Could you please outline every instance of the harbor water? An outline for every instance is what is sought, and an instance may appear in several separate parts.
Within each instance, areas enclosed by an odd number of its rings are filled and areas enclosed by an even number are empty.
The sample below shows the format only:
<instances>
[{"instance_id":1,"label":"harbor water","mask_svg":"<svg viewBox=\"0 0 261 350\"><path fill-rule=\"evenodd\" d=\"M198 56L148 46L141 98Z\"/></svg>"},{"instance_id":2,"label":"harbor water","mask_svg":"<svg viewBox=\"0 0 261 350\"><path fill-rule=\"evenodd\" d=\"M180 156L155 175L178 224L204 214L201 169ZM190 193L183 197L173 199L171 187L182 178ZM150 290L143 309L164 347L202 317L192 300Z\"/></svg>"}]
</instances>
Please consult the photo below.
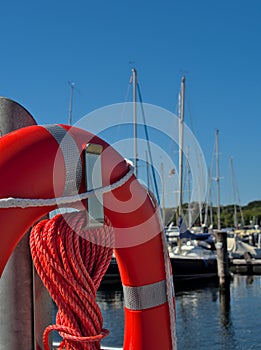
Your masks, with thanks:
<instances>
[{"instance_id":1,"label":"harbor water","mask_svg":"<svg viewBox=\"0 0 261 350\"><path fill-rule=\"evenodd\" d=\"M250 276L234 275L230 285L230 291L229 296L219 292L218 285L209 283L199 284L191 283L185 286L175 286L177 318L176 324L177 342L178 350L253 350L261 349L261 276ZM124 324L123 303L123 295L120 286L113 285L100 288L97 295L98 303L102 311L104 319L104 327L110 330L110 335L102 341L103 346L114 347L121 347L123 343Z\"/></svg>"}]
</instances>

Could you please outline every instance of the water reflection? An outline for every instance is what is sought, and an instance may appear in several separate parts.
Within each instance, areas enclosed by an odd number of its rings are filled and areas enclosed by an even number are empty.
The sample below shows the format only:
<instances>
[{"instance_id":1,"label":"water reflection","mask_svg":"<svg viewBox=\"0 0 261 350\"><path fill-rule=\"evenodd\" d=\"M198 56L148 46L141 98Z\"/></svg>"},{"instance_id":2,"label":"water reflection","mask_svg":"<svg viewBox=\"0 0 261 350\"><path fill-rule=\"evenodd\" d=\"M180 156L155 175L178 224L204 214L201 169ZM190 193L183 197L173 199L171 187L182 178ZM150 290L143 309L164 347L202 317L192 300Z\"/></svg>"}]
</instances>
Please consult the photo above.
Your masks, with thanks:
<instances>
[{"instance_id":1,"label":"water reflection","mask_svg":"<svg viewBox=\"0 0 261 350\"><path fill-rule=\"evenodd\" d=\"M220 311L220 336L218 341L222 349L240 349L240 347L236 338L236 334L234 330L233 323L231 315L231 301L230 286L225 290L221 289L219 293Z\"/></svg>"},{"instance_id":2,"label":"water reflection","mask_svg":"<svg viewBox=\"0 0 261 350\"><path fill-rule=\"evenodd\" d=\"M96 299L99 305L103 310L110 309L122 309L123 307L124 300L123 299L123 295L122 288L118 286L119 287L110 286L110 287L99 289L97 293L97 297Z\"/></svg>"},{"instance_id":3,"label":"water reflection","mask_svg":"<svg viewBox=\"0 0 261 350\"><path fill-rule=\"evenodd\" d=\"M207 350L210 348L213 350L238 350L261 349L261 319L259 312L261 301L261 276L245 276L235 275L231 282L230 287L227 293L221 293L217 284L195 285L185 286L184 289L175 287L176 293L177 327L178 350L188 349L199 350ZM98 291L97 299L102 311L104 319L104 326L110 330L111 334L103 341L102 345L120 347L123 343L124 322L123 305L123 296L121 287L110 286Z\"/></svg>"},{"instance_id":4,"label":"water reflection","mask_svg":"<svg viewBox=\"0 0 261 350\"><path fill-rule=\"evenodd\" d=\"M97 295L97 302L99 306L102 311L104 324L103 323L103 327L108 328L110 332L109 336L102 341L102 345L107 346L121 347L123 344L124 320L123 306L124 306L123 294L121 286L117 285L110 285L108 286L104 286L98 290Z\"/></svg>"},{"instance_id":5,"label":"water reflection","mask_svg":"<svg viewBox=\"0 0 261 350\"><path fill-rule=\"evenodd\" d=\"M229 329L232 323L231 321L230 312L230 287L226 290L220 290L219 296L220 298L220 319L221 323L225 329Z\"/></svg>"}]
</instances>

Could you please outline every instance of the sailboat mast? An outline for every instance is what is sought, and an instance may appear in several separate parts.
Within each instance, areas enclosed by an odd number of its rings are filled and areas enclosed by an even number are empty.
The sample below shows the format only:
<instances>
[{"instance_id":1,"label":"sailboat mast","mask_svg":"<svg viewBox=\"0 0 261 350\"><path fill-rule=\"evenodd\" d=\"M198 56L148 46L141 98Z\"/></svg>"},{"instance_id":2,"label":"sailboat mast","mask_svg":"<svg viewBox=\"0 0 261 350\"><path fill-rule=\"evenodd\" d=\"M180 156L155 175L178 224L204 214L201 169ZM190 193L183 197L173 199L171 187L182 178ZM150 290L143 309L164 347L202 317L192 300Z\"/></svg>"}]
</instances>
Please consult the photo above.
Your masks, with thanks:
<instances>
[{"instance_id":1,"label":"sailboat mast","mask_svg":"<svg viewBox=\"0 0 261 350\"><path fill-rule=\"evenodd\" d=\"M162 211L163 223L165 227L165 185L164 170L164 166L162 162L161 163L161 173L162 189Z\"/></svg>"},{"instance_id":2,"label":"sailboat mast","mask_svg":"<svg viewBox=\"0 0 261 350\"><path fill-rule=\"evenodd\" d=\"M209 226L208 222L208 218L209 206L212 206L211 205L211 189L212 173L210 169L208 169L208 182L207 197L207 201L205 209L204 222L204 226ZM210 225L212 226L213 223L212 218L212 208L210 207Z\"/></svg>"},{"instance_id":3,"label":"sailboat mast","mask_svg":"<svg viewBox=\"0 0 261 350\"><path fill-rule=\"evenodd\" d=\"M134 149L134 172L137 178L138 174L137 163L138 159L137 146L137 72L135 68L132 68L132 74L133 94L133 125Z\"/></svg>"},{"instance_id":4,"label":"sailboat mast","mask_svg":"<svg viewBox=\"0 0 261 350\"><path fill-rule=\"evenodd\" d=\"M217 191L217 229L219 230L221 229L220 216L220 183L219 166L219 143L218 138L219 134L219 130L217 128L216 133L216 138L215 143L216 147L216 173Z\"/></svg>"},{"instance_id":5,"label":"sailboat mast","mask_svg":"<svg viewBox=\"0 0 261 350\"><path fill-rule=\"evenodd\" d=\"M69 82L69 84L71 89L70 94L70 98L69 111L68 124L71 125L72 123L72 113L73 101L73 97L75 85L73 82Z\"/></svg>"},{"instance_id":6,"label":"sailboat mast","mask_svg":"<svg viewBox=\"0 0 261 350\"><path fill-rule=\"evenodd\" d=\"M186 167L187 177L188 195L188 227L191 228L192 224L192 216L191 199L191 169L189 163L189 147L187 152L186 159Z\"/></svg>"},{"instance_id":7,"label":"sailboat mast","mask_svg":"<svg viewBox=\"0 0 261 350\"><path fill-rule=\"evenodd\" d=\"M183 153L184 133L184 108L185 88L185 78L183 75L181 83L181 90L179 98L179 215L183 214L182 213L183 193Z\"/></svg>"},{"instance_id":8,"label":"sailboat mast","mask_svg":"<svg viewBox=\"0 0 261 350\"><path fill-rule=\"evenodd\" d=\"M239 207L240 213L240 217L241 221L240 224L244 226L244 220L243 213L240 201L238 190L237 186L235 173L233 163L233 157L230 157L230 162L232 181L232 185L234 201L234 227L237 228L238 226L238 220L237 207Z\"/></svg>"},{"instance_id":9,"label":"sailboat mast","mask_svg":"<svg viewBox=\"0 0 261 350\"><path fill-rule=\"evenodd\" d=\"M234 158L230 157L230 163L231 173L232 185L234 204L234 227L237 228L238 226L237 209L236 196L235 181L235 177L233 165L233 159Z\"/></svg>"}]
</instances>

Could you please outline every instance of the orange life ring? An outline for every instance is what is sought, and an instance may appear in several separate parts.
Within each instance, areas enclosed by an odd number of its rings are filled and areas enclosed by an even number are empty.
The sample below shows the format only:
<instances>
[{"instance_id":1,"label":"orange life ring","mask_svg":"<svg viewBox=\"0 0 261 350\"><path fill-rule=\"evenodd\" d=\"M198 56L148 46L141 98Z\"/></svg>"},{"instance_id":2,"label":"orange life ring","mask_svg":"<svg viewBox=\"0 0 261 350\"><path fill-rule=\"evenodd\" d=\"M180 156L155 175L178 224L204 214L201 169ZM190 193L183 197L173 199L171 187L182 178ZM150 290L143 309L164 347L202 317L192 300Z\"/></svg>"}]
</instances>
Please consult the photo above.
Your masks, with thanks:
<instances>
[{"instance_id":1,"label":"orange life ring","mask_svg":"<svg viewBox=\"0 0 261 350\"><path fill-rule=\"evenodd\" d=\"M146 189L137 180L133 174L125 184L103 195L104 213L109 219L115 231L115 252L119 267L124 292L125 306L125 322L124 349L144 350L149 349L175 349L174 294L172 283L169 277L171 268L163 237L163 229L157 213L157 207ZM102 167L102 186L109 186L124 176L129 170L128 163L114 149L101 139L81 129L62 125L52 125L50 126L31 126L13 132L0 139L0 198L17 197L21 198L46 199L84 192L85 186L82 164L82 148L84 144L93 143L101 145L104 149L101 155ZM40 218L58 206L56 205L49 206L0 208L1 243L0 248L0 276L10 255L18 242L29 228Z\"/></svg>"}]
</instances>

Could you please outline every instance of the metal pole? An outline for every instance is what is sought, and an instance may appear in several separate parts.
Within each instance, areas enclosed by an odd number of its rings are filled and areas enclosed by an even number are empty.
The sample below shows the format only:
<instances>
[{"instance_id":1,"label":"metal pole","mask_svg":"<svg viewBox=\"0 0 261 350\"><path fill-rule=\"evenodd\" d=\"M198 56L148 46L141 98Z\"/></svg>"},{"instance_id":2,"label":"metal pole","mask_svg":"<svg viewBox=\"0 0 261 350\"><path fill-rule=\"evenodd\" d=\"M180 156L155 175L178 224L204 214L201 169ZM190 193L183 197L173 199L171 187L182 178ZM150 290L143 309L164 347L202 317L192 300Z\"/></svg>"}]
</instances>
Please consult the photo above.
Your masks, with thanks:
<instances>
[{"instance_id":1,"label":"metal pole","mask_svg":"<svg viewBox=\"0 0 261 350\"><path fill-rule=\"evenodd\" d=\"M166 212L165 205L165 185L164 170L164 166L162 162L161 161L160 167L161 165L161 173L162 189L162 215L164 227L165 227L165 221L166 217L165 216Z\"/></svg>"},{"instance_id":2,"label":"metal pole","mask_svg":"<svg viewBox=\"0 0 261 350\"><path fill-rule=\"evenodd\" d=\"M133 121L134 127L133 131L134 143L134 171L137 178L138 176L138 170L137 163L138 159L137 146L137 102L136 104L137 98L137 72L135 68L132 68L132 74L133 94Z\"/></svg>"},{"instance_id":3,"label":"metal pole","mask_svg":"<svg viewBox=\"0 0 261 350\"><path fill-rule=\"evenodd\" d=\"M73 82L69 82L69 84L71 88L70 97L69 112L68 124L71 125L72 123L72 113L73 101L73 97L75 84Z\"/></svg>"},{"instance_id":4,"label":"metal pole","mask_svg":"<svg viewBox=\"0 0 261 350\"><path fill-rule=\"evenodd\" d=\"M233 165L233 159L231 155L230 160L231 175L232 183L233 196L234 204L234 226L237 230L238 226L237 209L236 193L235 182L235 177Z\"/></svg>"},{"instance_id":5,"label":"metal pole","mask_svg":"<svg viewBox=\"0 0 261 350\"><path fill-rule=\"evenodd\" d=\"M32 266L28 240L29 236L27 233L18 244L15 250L9 260L0 281L0 350L19 350L24 349L28 350L33 349L33 313L32 290ZM0 127L1 137L10 132L25 126L36 124L32 116L21 106L17 103L1 96L0 101Z\"/></svg>"},{"instance_id":6,"label":"metal pole","mask_svg":"<svg viewBox=\"0 0 261 350\"><path fill-rule=\"evenodd\" d=\"M220 213L220 183L219 166L219 144L218 139L219 131L217 128L216 133L216 173L217 191L217 229L220 230L221 230Z\"/></svg>"},{"instance_id":7,"label":"metal pole","mask_svg":"<svg viewBox=\"0 0 261 350\"><path fill-rule=\"evenodd\" d=\"M33 312L34 316L34 350L44 350L43 341L43 333L46 327L53 323L53 313L54 305L49 293L43 284L35 269L33 269L33 294L34 308ZM52 335L48 337L51 343L53 340ZM49 219L46 216L45 219Z\"/></svg>"},{"instance_id":8,"label":"metal pole","mask_svg":"<svg viewBox=\"0 0 261 350\"><path fill-rule=\"evenodd\" d=\"M51 319L46 320L45 311L48 303L46 302L40 313L38 306L34 304L33 289L35 290L35 295L41 296L48 293L41 282L37 287L33 288L33 270L29 245L29 232L21 240L16 247L10 258L0 279L0 350L30 350L35 349L34 335L35 329L34 315L37 310L41 315L41 320L47 324L51 323ZM10 132L20 128L36 124L35 120L26 109L16 102L4 97L0 97L0 136L3 136ZM39 350L44 348L38 345ZM19 182L19 173L17 177ZM36 275L36 279L40 278Z\"/></svg>"},{"instance_id":9,"label":"metal pole","mask_svg":"<svg viewBox=\"0 0 261 350\"><path fill-rule=\"evenodd\" d=\"M179 117L179 215L182 215L183 192L183 153L184 133L184 108L185 88L185 78L183 75L181 85L181 94Z\"/></svg>"}]
</instances>

